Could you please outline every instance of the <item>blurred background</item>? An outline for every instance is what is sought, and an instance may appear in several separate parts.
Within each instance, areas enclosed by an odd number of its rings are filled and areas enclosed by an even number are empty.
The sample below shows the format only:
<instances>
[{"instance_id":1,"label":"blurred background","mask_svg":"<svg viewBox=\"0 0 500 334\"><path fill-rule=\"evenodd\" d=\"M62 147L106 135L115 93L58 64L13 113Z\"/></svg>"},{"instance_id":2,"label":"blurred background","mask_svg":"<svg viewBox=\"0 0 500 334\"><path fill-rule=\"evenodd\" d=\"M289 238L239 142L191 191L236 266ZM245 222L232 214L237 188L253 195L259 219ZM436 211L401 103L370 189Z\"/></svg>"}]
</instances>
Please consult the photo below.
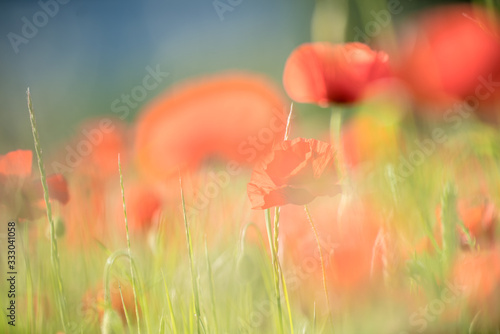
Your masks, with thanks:
<instances>
[{"instance_id":1,"label":"blurred background","mask_svg":"<svg viewBox=\"0 0 500 334\"><path fill-rule=\"evenodd\" d=\"M363 8L363 13L380 10L395 2L403 9L394 19L395 23L427 5L436 5L439 1L322 0L316 2L312 0L193 0L189 1L153 0L140 1L52 0L14 0L0 2L0 153L19 148L32 149L32 140L26 103L26 88L30 86L43 147L50 148L52 144L68 138L76 131L78 124L87 118L98 115L113 114L112 103L139 85L152 69L168 74L137 103L133 101L126 121L131 122L146 103L169 87L187 78L233 69L248 70L266 74L280 87L284 63L292 50L299 44L313 40L347 41L356 39L356 28L363 30L364 22L373 18L361 17L359 8ZM302 106L298 109L315 108L310 106Z\"/></svg>"}]
</instances>

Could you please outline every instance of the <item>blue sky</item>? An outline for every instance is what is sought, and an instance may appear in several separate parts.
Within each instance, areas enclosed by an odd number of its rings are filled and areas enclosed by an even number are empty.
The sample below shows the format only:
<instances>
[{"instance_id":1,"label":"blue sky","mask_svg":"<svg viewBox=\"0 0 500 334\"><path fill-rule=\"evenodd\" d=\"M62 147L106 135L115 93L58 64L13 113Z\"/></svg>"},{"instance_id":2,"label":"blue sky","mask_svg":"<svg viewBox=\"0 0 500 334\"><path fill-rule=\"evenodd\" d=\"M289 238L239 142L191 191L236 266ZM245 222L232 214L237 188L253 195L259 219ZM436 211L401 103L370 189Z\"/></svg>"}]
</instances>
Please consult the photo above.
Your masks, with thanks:
<instances>
[{"instance_id":1,"label":"blue sky","mask_svg":"<svg viewBox=\"0 0 500 334\"><path fill-rule=\"evenodd\" d=\"M167 0L121 1L72 0L60 5L53 17L38 13L43 10L38 1L0 1L0 152L16 148L31 148L30 128L25 100L26 87L30 87L41 133L47 144L70 137L78 123L87 117L110 113L110 105L113 100L140 83L146 74L146 66L158 66L170 76L154 91L148 92L147 98L132 113L139 111L140 107L173 84L187 78L232 69L244 69L268 74L279 84L284 62L292 49L301 43L310 40L310 23L314 2L299 0L222 0L227 4L237 4L223 14L222 21L211 0L171 1ZM23 18L33 24L38 20L37 32L25 40L26 44L19 44L17 54L8 37L14 34L23 38ZM41 0L45 5L56 0Z\"/></svg>"}]
</instances>

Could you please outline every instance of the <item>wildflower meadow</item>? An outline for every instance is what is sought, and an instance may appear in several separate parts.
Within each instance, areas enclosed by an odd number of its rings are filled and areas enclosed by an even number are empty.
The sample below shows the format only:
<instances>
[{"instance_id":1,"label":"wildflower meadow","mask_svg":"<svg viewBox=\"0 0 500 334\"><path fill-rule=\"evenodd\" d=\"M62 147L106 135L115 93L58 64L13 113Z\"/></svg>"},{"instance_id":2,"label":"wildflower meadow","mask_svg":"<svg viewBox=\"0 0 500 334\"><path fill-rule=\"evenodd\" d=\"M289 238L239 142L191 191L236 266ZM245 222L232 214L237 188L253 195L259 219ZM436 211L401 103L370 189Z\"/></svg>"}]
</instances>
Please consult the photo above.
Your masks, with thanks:
<instances>
[{"instance_id":1,"label":"wildflower meadow","mask_svg":"<svg viewBox=\"0 0 500 334\"><path fill-rule=\"evenodd\" d=\"M464 333L500 333L500 2L495 0L466 2L330 0L265 3L246 0L205 1L204 5L154 1L113 3L43 0L23 5L6 2L0 8L10 16L0 26L5 36L2 42L0 125L0 333L334 333L357 334Z\"/></svg>"}]
</instances>

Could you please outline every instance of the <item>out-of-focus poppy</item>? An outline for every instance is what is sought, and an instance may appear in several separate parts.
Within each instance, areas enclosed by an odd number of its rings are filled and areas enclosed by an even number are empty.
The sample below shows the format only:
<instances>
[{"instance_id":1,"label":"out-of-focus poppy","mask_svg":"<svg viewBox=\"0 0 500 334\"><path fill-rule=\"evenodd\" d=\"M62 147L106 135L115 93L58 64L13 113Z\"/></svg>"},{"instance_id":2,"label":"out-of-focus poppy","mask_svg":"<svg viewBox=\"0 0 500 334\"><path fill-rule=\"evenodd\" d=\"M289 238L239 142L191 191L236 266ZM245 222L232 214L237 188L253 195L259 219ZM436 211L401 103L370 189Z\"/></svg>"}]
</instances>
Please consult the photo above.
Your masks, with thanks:
<instances>
[{"instance_id":1,"label":"out-of-focus poppy","mask_svg":"<svg viewBox=\"0 0 500 334\"><path fill-rule=\"evenodd\" d=\"M341 192L335 167L335 153L331 145L313 139L295 138L297 139L284 141L275 147L271 153L259 164L254 169L250 181L247 186L248 195L253 209L262 209L289 204L303 205L308 203L318 196L328 195L332 196Z\"/></svg>"},{"instance_id":2,"label":"out-of-focus poppy","mask_svg":"<svg viewBox=\"0 0 500 334\"><path fill-rule=\"evenodd\" d=\"M359 43L334 44L323 42L303 44L293 51L286 62L283 77L284 87L290 97L297 102L324 105L331 103L352 103L358 101L370 85L381 79L390 77L391 73L388 55L384 52L372 50L369 46Z\"/></svg>"},{"instance_id":3,"label":"out-of-focus poppy","mask_svg":"<svg viewBox=\"0 0 500 334\"><path fill-rule=\"evenodd\" d=\"M39 181L29 180L32 173L32 152L27 150L16 150L8 153L0 157L0 205L5 207L5 210L17 218L24 219L33 219L41 215L43 212L38 204L43 199L43 192L42 187ZM59 174L55 174L47 177L47 182L49 193L49 198L56 200L65 205L69 199L68 187L65 178Z\"/></svg>"},{"instance_id":4,"label":"out-of-focus poppy","mask_svg":"<svg viewBox=\"0 0 500 334\"><path fill-rule=\"evenodd\" d=\"M68 187L66 180L63 175L59 174L53 174L47 178L47 184L49 192L49 197L58 201L63 204L67 204L69 200L69 196ZM43 190L41 185L38 181L35 190L38 198L43 198Z\"/></svg>"},{"instance_id":5,"label":"out-of-focus poppy","mask_svg":"<svg viewBox=\"0 0 500 334\"><path fill-rule=\"evenodd\" d=\"M240 73L222 75L210 78L193 81L177 86L155 100L141 113L136 130L135 151L139 169L148 177L154 176L162 179L176 173L178 169L195 168L207 157L214 155L243 164L252 165L270 150L276 138L282 138L286 125L285 102L274 86L265 78L251 74Z\"/></svg>"},{"instance_id":6,"label":"out-of-focus poppy","mask_svg":"<svg viewBox=\"0 0 500 334\"><path fill-rule=\"evenodd\" d=\"M32 166L32 152L28 150L17 150L7 153L6 155L0 156L0 174L4 177L8 176L27 177L31 176Z\"/></svg>"},{"instance_id":7,"label":"out-of-focus poppy","mask_svg":"<svg viewBox=\"0 0 500 334\"><path fill-rule=\"evenodd\" d=\"M468 5L454 5L435 8L423 13L416 19L416 23L407 29L407 34L402 36L398 73L410 88L418 101L426 103L438 103L447 104L458 99L463 99L469 96L482 99L485 94L490 95L490 90L497 87L490 84L492 77L494 82L500 69L498 60L500 56L500 42L496 35L499 29L491 23L485 10Z\"/></svg>"},{"instance_id":8,"label":"out-of-focus poppy","mask_svg":"<svg viewBox=\"0 0 500 334\"><path fill-rule=\"evenodd\" d=\"M494 243L495 232L497 221L497 210L493 203L489 202L485 202L479 205L473 205L460 201L458 207L459 214L470 235L475 239L477 243L483 246L490 246ZM466 245L467 239L463 231L460 235L461 245Z\"/></svg>"},{"instance_id":9,"label":"out-of-focus poppy","mask_svg":"<svg viewBox=\"0 0 500 334\"><path fill-rule=\"evenodd\" d=\"M72 200L65 207L61 208L61 215L65 222L66 231L65 238L67 248L82 247L88 247L98 241L103 244L111 240L109 231L110 227L109 220L112 211L108 206L110 199L120 200L121 196L118 189L118 177L113 180L104 180L100 177L95 177L95 175L77 173L70 179L72 194L71 192ZM81 210L83 206L86 210Z\"/></svg>"},{"instance_id":10,"label":"out-of-focus poppy","mask_svg":"<svg viewBox=\"0 0 500 334\"><path fill-rule=\"evenodd\" d=\"M113 175L115 177L118 173L118 153L120 155L122 166L127 162L129 146L127 140L129 136L127 126L124 122L116 118L102 118L100 119L91 119L84 122L77 131L78 135L73 138L71 142L62 149L51 165L55 171L63 173L70 171L103 179Z\"/></svg>"},{"instance_id":11,"label":"out-of-focus poppy","mask_svg":"<svg viewBox=\"0 0 500 334\"><path fill-rule=\"evenodd\" d=\"M134 300L133 289L130 284L122 282L115 281L111 283L110 289L111 305L113 310L117 312L124 325L126 322L125 307L130 321L135 323L136 317L134 316L135 312L135 304ZM90 320L101 322L105 311L105 301L104 290L101 284L98 286L88 289L84 295L82 301L82 310ZM141 312L140 307L138 312ZM122 300L122 295L123 297L123 303Z\"/></svg>"},{"instance_id":12,"label":"out-of-focus poppy","mask_svg":"<svg viewBox=\"0 0 500 334\"><path fill-rule=\"evenodd\" d=\"M125 198L129 228L132 233L137 232L145 232L149 231L158 215L161 208L162 202L161 198L158 192L151 187L143 183L136 183L138 184L127 185L125 191ZM120 227L124 227L123 216L123 204L122 206L121 195L117 204L118 217L117 221Z\"/></svg>"},{"instance_id":13,"label":"out-of-focus poppy","mask_svg":"<svg viewBox=\"0 0 500 334\"><path fill-rule=\"evenodd\" d=\"M489 322L493 322L498 325L500 310L499 304L500 298L500 250L497 247L479 252L468 252L463 254L458 258L456 263L452 272L453 280L461 287L463 294L467 299L472 310L473 315L480 311L482 312L481 320Z\"/></svg>"},{"instance_id":14,"label":"out-of-focus poppy","mask_svg":"<svg viewBox=\"0 0 500 334\"><path fill-rule=\"evenodd\" d=\"M399 252L389 232L381 230L382 222L382 215L369 200L359 198L347 204L343 209L342 224L337 219L337 213L341 205L339 199L318 198L315 202L309 205L309 210L316 227L326 269L326 275L329 292L334 295L337 305L349 301L360 304L369 299L368 296L378 291L385 273L391 274L400 261L396 258ZM320 301L323 293L321 289L322 273L317 243L303 208L296 206L286 206L281 209L280 218L280 241L283 245L283 258L292 262L283 261L283 268L288 285L294 287L301 296L311 304L312 297L316 296L316 304Z\"/></svg>"},{"instance_id":15,"label":"out-of-focus poppy","mask_svg":"<svg viewBox=\"0 0 500 334\"><path fill-rule=\"evenodd\" d=\"M344 211L344 219L350 223L337 227L338 236L333 239L338 243L336 248L330 259L328 270L332 285L337 291L346 289L352 292L363 289L363 285L367 287L370 280L377 280L381 278L387 266L386 260L388 256L388 235L380 231L381 221L380 213L365 203L359 202L353 202Z\"/></svg>"},{"instance_id":16,"label":"out-of-focus poppy","mask_svg":"<svg viewBox=\"0 0 500 334\"><path fill-rule=\"evenodd\" d=\"M128 125L117 118L106 117L86 120L78 127L77 134L72 140L61 149L51 164L54 170L59 170L67 173L71 187L73 200L60 211L65 224L66 230L65 240L70 248L82 246L87 248L91 244L110 242L113 229L117 226L109 223L109 219L114 213L114 208L111 204L112 200L121 201L121 195L119 191L118 160L119 154L123 171L127 170L129 147ZM123 213L120 220L123 223Z\"/></svg>"}]
</instances>

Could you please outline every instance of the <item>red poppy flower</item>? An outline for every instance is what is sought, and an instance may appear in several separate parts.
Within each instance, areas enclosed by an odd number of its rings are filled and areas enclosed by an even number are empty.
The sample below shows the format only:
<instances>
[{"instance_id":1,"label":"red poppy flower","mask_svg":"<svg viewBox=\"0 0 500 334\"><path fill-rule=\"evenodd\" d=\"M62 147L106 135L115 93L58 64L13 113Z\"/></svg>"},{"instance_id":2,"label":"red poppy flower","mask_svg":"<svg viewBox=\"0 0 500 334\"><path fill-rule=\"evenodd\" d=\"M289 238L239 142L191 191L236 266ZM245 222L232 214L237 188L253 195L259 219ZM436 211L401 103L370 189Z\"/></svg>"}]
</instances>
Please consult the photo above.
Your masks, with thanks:
<instances>
[{"instance_id":1,"label":"red poppy flower","mask_svg":"<svg viewBox=\"0 0 500 334\"><path fill-rule=\"evenodd\" d=\"M297 102L324 105L331 103L352 103L358 101L369 86L380 79L389 77L391 73L387 54L383 52L378 52L371 49L366 45L361 43L348 43L341 45L321 42L304 44L293 51L286 63L283 78L284 87L290 97Z\"/></svg>"},{"instance_id":2,"label":"red poppy flower","mask_svg":"<svg viewBox=\"0 0 500 334\"><path fill-rule=\"evenodd\" d=\"M8 153L0 157L0 203L6 211L17 216L17 218L32 219L40 215L42 212L37 204L43 197L43 193L41 185L39 181L26 180L31 176L32 170L32 152L24 150L16 150ZM49 190L49 197L58 201L64 204L68 203L69 195L66 181L63 176L58 174L47 177L47 182Z\"/></svg>"},{"instance_id":3,"label":"red poppy flower","mask_svg":"<svg viewBox=\"0 0 500 334\"><path fill-rule=\"evenodd\" d=\"M332 196L340 192L335 165L335 154L333 148L329 144L312 139L297 138L293 140L287 140L276 146L266 159L255 167L250 181L247 187L248 195L254 209L262 209L289 204L303 205L312 201L315 197L325 195Z\"/></svg>"},{"instance_id":4,"label":"red poppy flower","mask_svg":"<svg viewBox=\"0 0 500 334\"><path fill-rule=\"evenodd\" d=\"M490 95L490 89L495 88L495 84L489 84L492 75L497 75L500 68L498 60L500 56L500 42L495 35L499 28L492 25L487 13L478 7L467 5L454 5L441 7L427 11L417 18L415 24L408 28L400 48L400 64L399 75L408 85L417 99L423 102L442 103L446 104L458 99L463 99L470 95L481 99L481 96ZM478 89L486 81L485 87Z\"/></svg>"},{"instance_id":5,"label":"red poppy flower","mask_svg":"<svg viewBox=\"0 0 500 334\"><path fill-rule=\"evenodd\" d=\"M277 89L263 77L240 73L230 74L190 82L171 90L151 103L142 113L137 125L135 147L138 166L145 175L164 179L176 173L180 169L196 168L206 158L214 155L240 163L253 165L261 157L270 151L275 138L282 138L286 126L285 103Z\"/></svg>"}]
</instances>

